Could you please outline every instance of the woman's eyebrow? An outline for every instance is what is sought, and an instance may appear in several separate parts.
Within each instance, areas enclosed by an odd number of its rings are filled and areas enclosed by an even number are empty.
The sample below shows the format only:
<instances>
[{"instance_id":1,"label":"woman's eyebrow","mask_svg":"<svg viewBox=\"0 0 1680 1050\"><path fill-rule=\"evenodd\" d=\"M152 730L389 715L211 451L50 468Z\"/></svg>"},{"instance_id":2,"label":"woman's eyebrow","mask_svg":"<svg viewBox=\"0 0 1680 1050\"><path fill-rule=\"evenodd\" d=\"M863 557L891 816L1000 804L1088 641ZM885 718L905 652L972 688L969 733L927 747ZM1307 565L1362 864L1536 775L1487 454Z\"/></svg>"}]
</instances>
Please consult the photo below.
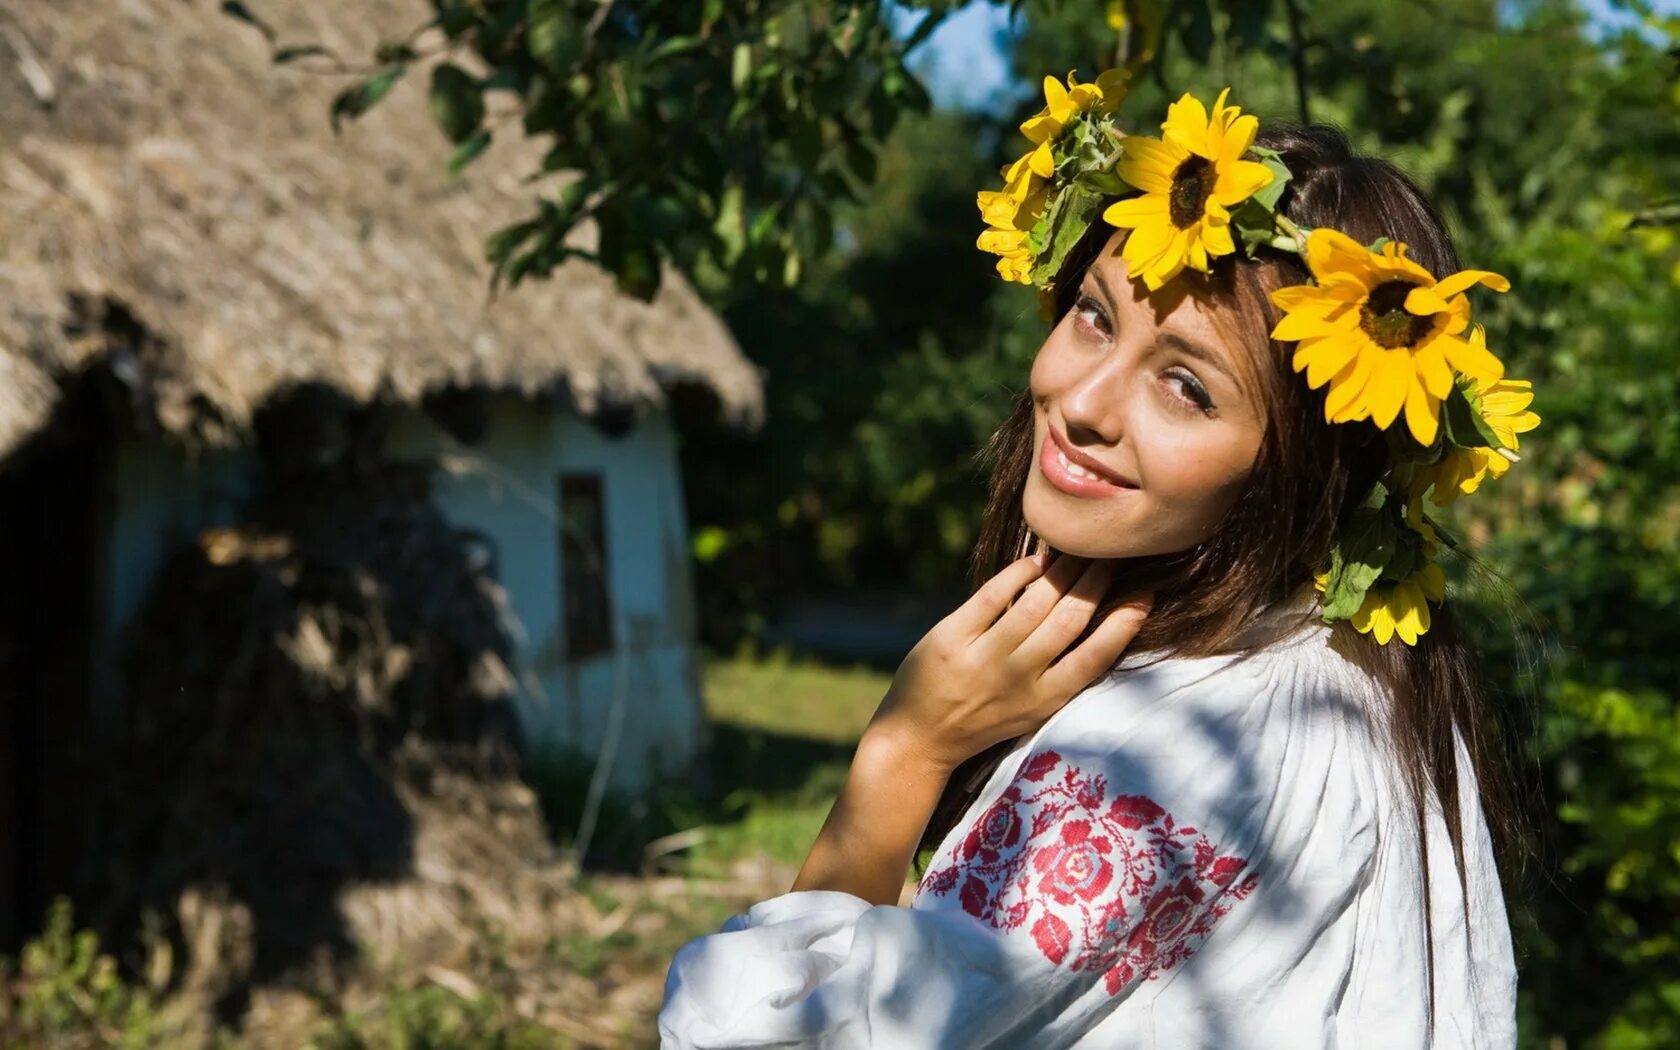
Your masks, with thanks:
<instances>
[{"instance_id":1,"label":"woman's eyebrow","mask_svg":"<svg viewBox=\"0 0 1680 1050\"><path fill-rule=\"evenodd\" d=\"M1088 271L1099 286L1110 312L1111 317L1117 316L1114 297L1107 283L1098 271L1093 267Z\"/></svg>"}]
</instances>

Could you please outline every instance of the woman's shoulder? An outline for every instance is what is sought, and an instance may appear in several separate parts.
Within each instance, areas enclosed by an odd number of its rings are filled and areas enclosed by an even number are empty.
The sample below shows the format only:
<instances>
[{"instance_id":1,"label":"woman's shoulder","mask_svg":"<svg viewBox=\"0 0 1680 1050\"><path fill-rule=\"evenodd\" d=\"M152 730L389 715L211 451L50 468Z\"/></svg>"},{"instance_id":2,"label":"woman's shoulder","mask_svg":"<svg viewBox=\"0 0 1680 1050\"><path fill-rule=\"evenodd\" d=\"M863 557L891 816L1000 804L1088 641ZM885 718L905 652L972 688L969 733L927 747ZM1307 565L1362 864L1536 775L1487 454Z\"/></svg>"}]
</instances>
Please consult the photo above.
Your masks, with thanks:
<instances>
[{"instance_id":1,"label":"woman's shoulder","mask_svg":"<svg viewBox=\"0 0 1680 1050\"><path fill-rule=\"evenodd\" d=\"M1386 760L1381 744L1381 697L1372 680L1334 649L1328 627L1308 624L1246 652L1208 656L1129 659L1067 703L999 769L987 795L993 798L1014 777L1103 778L1104 782L1170 807L1237 835L1242 824L1263 824L1268 834L1288 839L1319 825L1340 824L1351 839L1375 824L1375 801L1388 793L1381 779Z\"/></svg>"},{"instance_id":2,"label":"woman's shoulder","mask_svg":"<svg viewBox=\"0 0 1680 1050\"><path fill-rule=\"evenodd\" d=\"M1045 726L1047 737L1071 732L1122 737L1144 732L1176 732L1194 725L1223 724L1241 729L1250 742L1272 735L1330 734L1356 743L1364 736L1374 747L1385 696L1375 680L1338 649L1330 628L1317 620L1292 620L1260 642L1232 652L1201 656L1179 656L1150 653L1131 654L1077 696Z\"/></svg>"}]
</instances>

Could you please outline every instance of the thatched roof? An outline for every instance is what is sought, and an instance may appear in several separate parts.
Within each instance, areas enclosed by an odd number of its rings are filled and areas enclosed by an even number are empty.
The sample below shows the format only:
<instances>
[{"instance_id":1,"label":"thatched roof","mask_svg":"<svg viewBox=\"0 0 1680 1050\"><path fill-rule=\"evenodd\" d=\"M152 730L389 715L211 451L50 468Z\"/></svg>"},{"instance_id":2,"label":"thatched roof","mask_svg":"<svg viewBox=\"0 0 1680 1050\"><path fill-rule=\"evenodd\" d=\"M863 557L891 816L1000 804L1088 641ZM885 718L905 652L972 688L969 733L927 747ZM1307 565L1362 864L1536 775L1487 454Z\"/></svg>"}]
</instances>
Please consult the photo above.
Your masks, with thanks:
<instances>
[{"instance_id":1,"label":"thatched roof","mask_svg":"<svg viewBox=\"0 0 1680 1050\"><path fill-rule=\"evenodd\" d=\"M270 63L270 46L256 30L222 12L220 0L53 0L0 7L0 457L48 418L61 377L116 349L164 427L222 438L236 436L270 395L299 382L325 383L359 399L412 399L446 386L509 388L535 396L564 387L582 412L609 401L658 406L671 383L694 382L714 390L726 417L750 425L762 417L762 380L721 323L674 273L651 304L618 294L607 274L580 260L491 298L482 240L497 227L527 217L542 186L525 184L541 145L520 139L517 119L503 124L490 151L453 180L444 168L450 147L427 113L425 70L416 71L375 109L335 138L327 118L330 100L348 78ZM324 43L351 61L365 62L377 40L407 33L426 17L425 0L361 0L349 5L300 0L245 0L285 43Z\"/></svg>"}]
</instances>

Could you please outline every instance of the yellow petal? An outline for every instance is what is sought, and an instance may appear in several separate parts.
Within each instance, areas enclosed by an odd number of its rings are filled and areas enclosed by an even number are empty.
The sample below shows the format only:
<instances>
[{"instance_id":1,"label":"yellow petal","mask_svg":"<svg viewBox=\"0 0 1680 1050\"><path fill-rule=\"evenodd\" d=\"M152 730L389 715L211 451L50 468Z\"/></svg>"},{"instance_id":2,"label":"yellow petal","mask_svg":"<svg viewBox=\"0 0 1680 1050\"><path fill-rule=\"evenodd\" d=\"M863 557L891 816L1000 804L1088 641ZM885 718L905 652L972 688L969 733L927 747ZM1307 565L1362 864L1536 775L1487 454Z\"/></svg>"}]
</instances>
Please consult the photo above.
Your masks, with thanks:
<instances>
[{"instance_id":1,"label":"yellow petal","mask_svg":"<svg viewBox=\"0 0 1680 1050\"><path fill-rule=\"evenodd\" d=\"M1316 286L1321 294L1328 298L1362 304L1368 299L1370 288L1364 276L1342 272L1329 274L1319 279Z\"/></svg>"},{"instance_id":2,"label":"yellow petal","mask_svg":"<svg viewBox=\"0 0 1680 1050\"><path fill-rule=\"evenodd\" d=\"M1101 89L1097 83L1078 83L1076 70L1070 70L1066 78L1069 96L1077 112L1082 112L1101 100L1102 94Z\"/></svg>"},{"instance_id":3,"label":"yellow petal","mask_svg":"<svg viewBox=\"0 0 1680 1050\"><path fill-rule=\"evenodd\" d=\"M1470 325L1470 305L1467 298L1460 296L1455 296L1449 302L1449 309L1447 313L1435 315L1438 322L1444 317L1445 323L1440 330L1455 335L1465 330Z\"/></svg>"},{"instance_id":4,"label":"yellow petal","mask_svg":"<svg viewBox=\"0 0 1680 1050\"><path fill-rule=\"evenodd\" d=\"M1279 321L1270 334L1272 338L1281 341L1291 341L1316 336L1346 332L1358 326L1359 314L1349 304L1332 302L1311 302L1295 308Z\"/></svg>"},{"instance_id":5,"label":"yellow petal","mask_svg":"<svg viewBox=\"0 0 1680 1050\"><path fill-rule=\"evenodd\" d=\"M1055 77L1046 75L1043 82L1043 87L1049 114L1060 123L1065 123L1075 115L1075 108L1066 89Z\"/></svg>"},{"instance_id":6,"label":"yellow petal","mask_svg":"<svg viewBox=\"0 0 1680 1050\"><path fill-rule=\"evenodd\" d=\"M1221 94L1214 107L1210 126L1209 145L1213 152L1210 158L1225 163L1237 160L1249 148L1258 130L1258 118L1252 115L1242 115L1240 107L1223 105L1223 100L1229 93L1228 87Z\"/></svg>"},{"instance_id":7,"label":"yellow petal","mask_svg":"<svg viewBox=\"0 0 1680 1050\"><path fill-rule=\"evenodd\" d=\"M1209 272L1208 254L1205 242L1193 227L1187 239L1187 251L1186 262L1189 267L1204 273Z\"/></svg>"},{"instance_id":8,"label":"yellow petal","mask_svg":"<svg viewBox=\"0 0 1680 1050\"><path fill-rule=\"evenodd\" d=\"M1146 191L1164 193L1171 189L1174 172L1187 155L1183 150L1163 143L1158 140L1128 136L1124 141L1124 152L1116 167L1116 174L1131 185Z\"/></svg>"},{"instance_id":9,"label":"yellow petal","mask_svg":"<svg viewBox=\"0 0 1680 1050\"><path fill-rule=\"evenodd\" d=\"M1394 421L1404 402L1408 388L1414 376L1409 353L1402 349L1386 349L1381 351L1370 381L1364 394L1373 420L1381 428L1385 429Z\"/></svg>"},{"instance_id":10,"label":"yellow petal","mask_svg":"<svg viewBox=\"0 0 1680 1050\"><path fill-rule=\"evenodd\" d=\"M1503 376L1504 364L1484 347L1456 336L1442 333L1431 342L1438 344L1448 363L1456 370L1472 377L1497 379Z\"/></svg>"},{"instance_id":11,"label":"yellow petal","mask_svg":"<svg viewBox=\"0 0 1680 1050\"><path fill-rule=\"evenodd\" d=\"M1050 144L1046 142L1037 147L1030 156L1029 164L1034 173L1048 179L1054 172L1054 158Z\"/></svg>"},{"instance_id":12,"label":"yellow petal","mask_svg":"<svg viewBox=\"0 0 1680 1050\"><path fill-rule=\"evenodd\" d=\"M1412 288L1408 293L1404 303L1406 311L1416 316L1423 317L1438 313L1446 313L1451 311L1451 305L1437 294L1435 290L1420 285Z\"/></svg>"},{"instance_id":13,"label":"yellow petal","mask_svg":"<svg viewBox=\"0 0 1680 1050\"><path fill-rule=\"evenodd\" d=\"M1228 225L1223 223L1208 223L1203 226L1202 239L1208 253L1215 256L1221 256L1235 253L1235 245Z\"/></svg>"},{"instance_id":14,"label":"yellow petal","mask_svg":"<svg viewBox=\"0 0 1680 1050\"><path fill-rule=\"evenodd\" d=\"M1062 130L1063 123L1050 114L1041 112L1025 121L1019 127L1020 133L1036 144L1043 144L1052 138Z\"/></svg>"},{"instance_id":15,"label":"yellow petal","mask_svg":"<svg viewBox=\"0 0 1680 1050\"><path fill-rule=\"evenodd\" d=\"M1438 400L1446 398L1453 384L1452 370L1446 361L1437 340L1431 339L1413 352L1414 366L1425 388L1431 396Z\"/></svg>"},{"instance_id":16,"label":"yellow petal","mask_svg":"<svg viewBox=\"0 0 1680 1050\"><path fill-rule=\"evenodd\" d=\"M1021 204L1005 193L993 191L981 191L976 198L984 221L993 226L1004 227L1012 226Z\"/></svg>"},{"instance_id":17,"label":"yellow petal","mask_svg":"<svg viewBox=\"0 0 1680 1050\"><path fill-rule=\"evenodd\" d=\"M1165 198L1154 193L1121 199L1108 206L1103 213L1103 219L1111 225L1118 227L1130 227L1154 220L1166 222L1169 212L1169 204Z\"/></svg>"},{"instance_id":18,"label":"yellow petal","mask_svg":"<svg viewBox=\"0 0 1680 1050\"><path fill-rule=\"evenodd\" d=\"M1137 274L1151 268L1170 244L1172 236L1172 226L1162 218L1157 220L1147 221L1138 224L1126 238L1122 248L1122 257L1127 263L1130 274Z\"/></svg>"},{"instance_id":19,"label":"yellow petal","mask_svg":"<svg viewBox=\"0 0 1680 1050\"><path fill-rule=\"evenodd\" d=\"M1298 372L1304 367L1309 388L1316 389L1322 386L1343 369L1357 352L1357 347L1350 339L1320 339L1301 346L1293 357L1292 366Z\"/></svg>"},{"instance_id":20,"label":"yellow petal","mask_svg":"<svg viewBox=\"0 0 1680 1050\"><path fill-rule=\"evenodd\" d=\"M1434 286L1435 276L1419 264L1405 255L1406 247L1405 243L1392 241L1384 246L1380 254L1367 253L1373 267L1382 274L1382 280L1401 280L1419 286Z\"/></svg>"},{"instance_id":21,"label":"yellow petal","mask_svg":"<svg viewBox=\"0 0 1680 1050\"><path fill-rule=\"evenodd\" d=\"M1032 169L1033 152L1024 155L1007 167L1005 173L1005 193L1016 200L1024 200L1041 185L1040 178Z\"/></svg>"},{"instance_id":22,"label":"yellow petal","mask_svg":"<svg viewBox=\"0 0 1680 1050\"><path fill-rule=\"evenodd\" d=\"M1150 261L1142 275L1150 291L1156 291L1184 269L1187 246L1187 236L1186 231L1169 226L1169 239L1166 245L1154 259Z\"/></svg>"},{"instance_id":23,"label":"yellow petal","mask_svg":"<svg viewBox=\"0 0 1680 1050\"><path fill-rule=\"evenodd\" d=\"M1286 311L1292 310L1317 299L1318 295L1318 287L1311 285L1295 285L1281 288L1274 291L1270 296L1272 303L1280 309Z\"/></svg>"},{"instance_id":24,"label":"yellow petal","mask_svg":"<svg viewBox=\"0 0 1680 1050\"><path fill-rule=\"evenodd\" d=\"M1447 299L1479 283L1487 286L1498 292L1507 292L1511 285L1506 278L1494 272L1477 270L1462 270L1437 282L1434 289L1437 296Z\"/></svg>"},{"instance_id":25,"label":"yellow petal","mask_svg":"<svg viewBox=\"0 0 1680 1050\"><path fill-rule=\"evenodd\" d=\"M1516 380L1507 378L1496 381L1479 390L1485 410L1491 414L1506 415L1514 415L1524 409L1533 401L1532 382L1528 380Z\"/></svg>"},{"instance_id":26,"label":"yellow petal","mask_svg":"<svg viewBox=\"0 0 1680 1050\"><path fill-rule=\"evenodd\" d=\"M1326 421L1347 422L1367 416L1362 396L1378 359L1383 351L1367 341L1362 345L1356 344L1356 353L1340 373L1332 377L1326 396Z\"/></svg>"},{"instance_id":27,"label":"yellow petal","mask_svg":"<svg viewBox=\"0 0 1680 1050\"><path fill-rule=\"evenodd\" d=\"M1421 445L1428 446L1435 440L1439 424L1439 401L1426 390L1414 372L1407 387L1405 406L1406 423L1413 436Z\"/></svg>"},{"instance_id":28,"label":"yellow petal","mask_svg":"<svg viewBox=\"0 0 1680 1050\"><path fill-rule=\"evenodd\" d=\"M1308 236L1306 248L1307 262L1314 275L1322 281L1330 274L1344 272L1360 275L1368 274L1371 268L1370 255L1366 248L1339 231L1329 227L1317 227Z\"/></svg>"},{"instance_id":29,"label":"yellow petal","mask_svg":"<svg viewBox=\"0 0 1680 1050\"><path fill-rule=\"evenodd\" d=\"M1031 259L1018 256L1006 256L998 261L997 270L1004 279L1017 283L1030 284Z\"/></svg>"},{"instance_id":30,"label":"yellow petal","mask_svg":"<svg viewBox=\"0 0 1680 1050\"><path fill-rule=\"evenodd\" d=\"M1407 645L1414 645L1419 637L1428 627L1426 606L1419 588L1410 579L1396 586L1392 603L1395 613L1395 631Z\"/></svg>"},{"instance_id":31,"label":"yellow petal","mask_svg":"<svg viewBox=\"0 0 1680 1050\"><path fill-rule=\"evenodd\" d=\"M1355 619L1355 626L1363 632L1374 633L1380 644L1386 644L1394 634L1394 621L1392 612L1374 589L1367 596L1367 605L1362 607Z\"/></svg>"},{"instance_id":32,"label":"yellow petal","mask_svg":"<svg viewBox=\"0 0 1680 1050\"><path fill-rule=\"evenodd\" d=\"M981 250L994 253L1014 252L1022 248L1027 238L1027 231L989 229L982 232L977 239L976 244Z\"/></svg>"},{"instance_id":33,"label":"yellow petal","mask_svg":"<svg viewBox=\"0 0 1680 1050\"><path fill-rule=\"evenodd\" d=\"M1232 206L1245 200L1270 184L1274 178L1272 171L1264 165L1249 161L1236 161L1229 167L1221 170L1212 195L1214 199L1227 206Z\"/></svg>"},{"instance_id":34,"label":"yellow petal","mask_svg":"<svg viewBox=\"0 0 1680 1050\"><path fill-rule=\"evenodd\" d=\"M1168 115L1162 126L1164 140L1176 142L1189 151L1204 155L1209 119L1205 105L1187 91L1180 99L1169 106Z\"/></svg>"}]
</instances>

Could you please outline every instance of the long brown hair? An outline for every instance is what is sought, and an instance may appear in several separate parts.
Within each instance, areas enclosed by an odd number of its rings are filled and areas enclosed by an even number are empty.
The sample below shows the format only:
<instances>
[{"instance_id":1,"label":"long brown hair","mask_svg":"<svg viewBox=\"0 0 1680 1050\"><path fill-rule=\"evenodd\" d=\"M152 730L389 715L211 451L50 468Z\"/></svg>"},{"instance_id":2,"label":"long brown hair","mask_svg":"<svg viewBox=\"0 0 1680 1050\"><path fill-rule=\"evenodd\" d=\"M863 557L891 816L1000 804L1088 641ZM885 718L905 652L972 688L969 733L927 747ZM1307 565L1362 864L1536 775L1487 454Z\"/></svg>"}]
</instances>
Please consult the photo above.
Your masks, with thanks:
<instances>
[{"instance_id":1,"label":"long brown hair","mask_svg":"<svg viewBox=\"0 0 1680 1050\"><path fill-rule=\"evenodd\" d=\"M1263 248L1252 259L1224 255L1207 276L1186 270L1179 279L1196 280L1232 340L1255 351L1268 420L1254 469L1232 511L1208 540L1180 554L1121 560L1114 575L1125 584L1099 609L1093 623L1132 591L1154 589L1155 605L1130 648L1198 657L1242 650L1236 636L1253 613L1313 579L1357 504L1388 463L1386 444L1374 423L1325 423L1321 390L1313 391L1289 366L1289 348L1268 337L1279 316L1269 299L1272 289L1309 280L1296 255ZM1508 881L1526 847L1507 734L1477 674L1477 654L1456 623L1451 600L1432 612L1432 625L1416 646L1378 643L1341 620L1332 640L1392 693L1388 737L1418 823L1433 1024L1433 940L1430 930L1426 806L1431 793L1441 802L1468 914L1469 901L1453 736L1456 726L1468 750L1502 875ZM1331 226L1366 244L1384 235L1407 244L1409 256L1439 278L1462 268L1445 224L1419 187L1398 168L1379 158L1355 155L1343 133L1330 125L1280 122L1264 125L1255 142L1279 152L1293 176L1279 204L1283 213L1303 227ZM1023 520L1022 496L1032 465L1035 420L1031 391L1022 390L1010 415L980 453L991 466L988 503L971 563L971 585L977 588L1016 558L1045 546ZM1002 741L956 768L924 833L918 854L937 848L1016 741ZM1052 287L1057 318L1070 309L1085 271L1114 231L1099 221L1074 249Z\"/></svg>"}]
</instances>

